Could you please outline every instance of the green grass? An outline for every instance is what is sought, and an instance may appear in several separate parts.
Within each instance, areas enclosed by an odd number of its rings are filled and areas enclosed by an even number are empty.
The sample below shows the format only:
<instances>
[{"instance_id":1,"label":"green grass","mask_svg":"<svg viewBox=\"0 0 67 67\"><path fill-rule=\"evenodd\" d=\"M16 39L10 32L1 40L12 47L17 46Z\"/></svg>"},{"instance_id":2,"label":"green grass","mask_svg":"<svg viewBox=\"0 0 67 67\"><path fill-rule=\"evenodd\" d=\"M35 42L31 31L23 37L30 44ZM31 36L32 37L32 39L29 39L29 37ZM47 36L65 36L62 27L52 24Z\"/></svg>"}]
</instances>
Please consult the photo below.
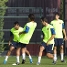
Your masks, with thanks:
<instances>
[{"instance_id":1,"label":"green grass","mask_svg":"<svg viewBox=\"0 0 67 67\"><path fill-rule=\"evenodd\" d=\"M26 57L26 63L24 64L22 64L14 66L12 64L16 62L16 57L12 56L13 57L9 57L7 64L4 65L3 63L4 57L0 57L0 67L67 67L67 63L64 63L60 62L60 58L58 56L58 60L55 66L54 64L53 66L52 61L52 60L45 57L42 57L41 64L40 65L36 65L37 61L37 57L33 57L33 64L31 64L29 63L29 59L30 58ZM65 61L67 61L67 57L65 57ZM20 63L22 60L20 56L20 58Z\"/></svg>"}]
</instances>

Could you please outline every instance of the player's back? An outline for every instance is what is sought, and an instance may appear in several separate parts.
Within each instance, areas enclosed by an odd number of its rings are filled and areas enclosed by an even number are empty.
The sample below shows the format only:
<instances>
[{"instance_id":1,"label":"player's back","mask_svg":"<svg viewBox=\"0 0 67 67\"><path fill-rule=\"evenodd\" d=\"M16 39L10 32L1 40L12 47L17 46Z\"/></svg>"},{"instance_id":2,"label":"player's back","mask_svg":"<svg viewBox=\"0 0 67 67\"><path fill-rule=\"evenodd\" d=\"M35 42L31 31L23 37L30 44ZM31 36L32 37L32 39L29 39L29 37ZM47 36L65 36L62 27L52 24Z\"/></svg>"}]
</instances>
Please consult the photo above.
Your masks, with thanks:
<instances>
[{"instance_id":1,"label":"player's back","mask_svg":"<svg viewBox=\"0 0 67 67\"><path fill-rule=\"evenodd\" d=\"M21 33L19 42L23 43L28 44L32 36L37 25L37 23L35 22L29 22L25 25L24 29L24 31L27 25L29 28L29 29L28 33L24 34L22 34Z\"/></svg>"}]
</instances>

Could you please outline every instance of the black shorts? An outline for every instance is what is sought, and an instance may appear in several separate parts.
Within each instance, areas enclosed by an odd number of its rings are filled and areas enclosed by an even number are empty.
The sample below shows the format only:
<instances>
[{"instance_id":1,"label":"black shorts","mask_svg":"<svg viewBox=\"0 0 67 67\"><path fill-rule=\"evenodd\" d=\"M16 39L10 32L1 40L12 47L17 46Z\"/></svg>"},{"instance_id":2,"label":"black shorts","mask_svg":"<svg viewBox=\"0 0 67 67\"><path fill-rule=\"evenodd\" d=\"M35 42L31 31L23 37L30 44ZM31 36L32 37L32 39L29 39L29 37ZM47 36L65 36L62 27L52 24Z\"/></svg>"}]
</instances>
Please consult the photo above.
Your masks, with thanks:
<instances>
[{"instance_id":1,"label":"black shorts","mask_svg":"<svg viewBox=\"0 0 67 67\"><path fill-rule=\"evenodd\" d=\"M59 46L64 45L64 43L63 38L55 38L55 46Z\"/></svg>"},{"instance_id":2,"label":"black shorts","mask_svg":"<svg viewBox=\"0 0 67 67\"><path fill-rule=\"evenodd\" d=\"M18 48L18 42L13 41L10 46L10 47L13 46L14 48Z\"/></svg>"},{"instance_id":3,"label":"black shorts","mask_svg":"<svg viewBox=\"0 0 67 67\"><path fill-rule=\"evenodd\" d=\"M27 45L19 42L18 45L18 47L23 48L27 47L25 46Z\"/></svg>"},{"instance_id":4,"label":"black shorts","mask_svg":"<svg viewBox=\"0 0 67 67\"><path fill-rule=\"evenodd\" d=\"M49 44L48 47L45 42L42 42L41 45L42 46L45 48L46 53L52 53L53 49L51 48L53 48L53 44Z\"/></svg>"}]
</instances>

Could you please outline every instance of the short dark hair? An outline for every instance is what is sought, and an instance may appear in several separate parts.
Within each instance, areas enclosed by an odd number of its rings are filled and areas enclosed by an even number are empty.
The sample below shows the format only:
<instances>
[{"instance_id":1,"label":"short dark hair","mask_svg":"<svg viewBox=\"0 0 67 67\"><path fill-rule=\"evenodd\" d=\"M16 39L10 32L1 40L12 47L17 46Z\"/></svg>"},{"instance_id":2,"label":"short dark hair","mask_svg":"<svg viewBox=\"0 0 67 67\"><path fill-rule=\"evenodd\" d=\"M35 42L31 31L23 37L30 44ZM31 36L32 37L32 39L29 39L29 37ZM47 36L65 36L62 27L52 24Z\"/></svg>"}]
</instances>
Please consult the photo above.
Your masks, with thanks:
<instances>
[{"instance_id":1,"label":"short dark hair","mask_svg":"<svg viewBox=\"0 0 67 67\"><path fill-rule=\"evenodd\" d=\"M48 24L48 22L47 18L43 17L41 17L41 20L47 22Z\"/></svg>"},{"instance_id":2,"label":"short dark hair","mask_svg":"<svg viewBox=\"0 0 67 67\"><path fill-rule=\"evenodd\" d=\"M56 15L60 16L60 14L61 13L57 12L55 13L55 17Z\"/></svg>"},{"instance_id":3,"label":"short dark hair","mask_svg":"<svg viewBox=\"0 0 67 67\"><path fill-rule=\"evenodd\" d=\"M20 22L16 21L14 23L15 26L16 24L19 25L19 23Z\"/></svg>"},{"instance_id":4,"label":"short dark hair","mask_svg":"<svg viewBox=\"0 0 67 67\"><path fill-rule=\"evenodd\" d=\"M29 14L28 16L32 22L33 20L34 22L35 17L34 14Z\"/></svg>"}]
</instances>

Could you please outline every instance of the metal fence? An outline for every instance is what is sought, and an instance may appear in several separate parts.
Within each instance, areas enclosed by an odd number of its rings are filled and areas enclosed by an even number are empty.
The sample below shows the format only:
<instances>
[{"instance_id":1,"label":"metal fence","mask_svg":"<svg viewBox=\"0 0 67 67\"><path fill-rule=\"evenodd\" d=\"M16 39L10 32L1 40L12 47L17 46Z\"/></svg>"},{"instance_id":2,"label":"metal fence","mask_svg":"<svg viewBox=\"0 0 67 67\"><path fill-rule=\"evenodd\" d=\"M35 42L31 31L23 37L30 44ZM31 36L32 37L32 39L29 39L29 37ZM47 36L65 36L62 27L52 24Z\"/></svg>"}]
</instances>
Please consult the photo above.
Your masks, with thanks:
<instances>
[{"instance_id":1,"label":"metal fence","mask_svg":"<svg viewBox=\"0 0 67 67\"><path fill-rule=\"evenodd\" d=\"M4 32L4 37L3 35L4 43L3 44L8 44L9 36L9 32L12 27L13 27L13 23L16 21L18 21L23 28L24 26L28 21L28 16L31 12L32 13L35 15L35 20L37 23L37 27L31 40L30 43L35 43L33 44L38 43L42 42L41 41L41 29L42 25L40 21L40 18L43 14L43 9L40 7L6 7L4 8L0 7L0 10L5 9L6 9L6 12L4 16L0 16L0 18L4 18L4 26L2 30L0 30L0 32ZM2 43L3 42L0 42L1 45Z\"/></svg>"}]
</instances>

